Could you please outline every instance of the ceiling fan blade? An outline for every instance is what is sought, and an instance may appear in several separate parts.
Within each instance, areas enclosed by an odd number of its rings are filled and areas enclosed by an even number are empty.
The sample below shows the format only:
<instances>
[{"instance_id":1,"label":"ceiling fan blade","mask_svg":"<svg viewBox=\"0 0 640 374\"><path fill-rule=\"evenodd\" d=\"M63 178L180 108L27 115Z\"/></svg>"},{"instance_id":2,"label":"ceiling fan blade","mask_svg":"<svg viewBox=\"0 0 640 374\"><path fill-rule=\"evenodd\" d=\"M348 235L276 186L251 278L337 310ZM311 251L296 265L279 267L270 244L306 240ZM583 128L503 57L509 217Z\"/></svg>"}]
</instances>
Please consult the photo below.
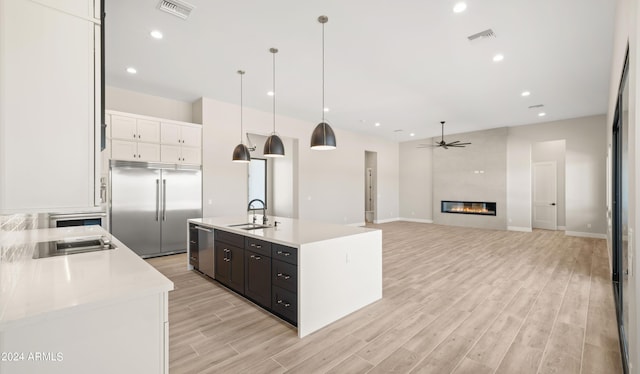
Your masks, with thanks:
<instances>
[{"instance_id":1,"label":"ceiling fan blade","mask_svg":"<svg viewBox=\"0 0 640 374\"><path fill-rule=\"evenodd\" d=\"M456 141L455 141L448 143L449 145L458 143L461 141L458 140Z\"/></svg>"}]
</instances>

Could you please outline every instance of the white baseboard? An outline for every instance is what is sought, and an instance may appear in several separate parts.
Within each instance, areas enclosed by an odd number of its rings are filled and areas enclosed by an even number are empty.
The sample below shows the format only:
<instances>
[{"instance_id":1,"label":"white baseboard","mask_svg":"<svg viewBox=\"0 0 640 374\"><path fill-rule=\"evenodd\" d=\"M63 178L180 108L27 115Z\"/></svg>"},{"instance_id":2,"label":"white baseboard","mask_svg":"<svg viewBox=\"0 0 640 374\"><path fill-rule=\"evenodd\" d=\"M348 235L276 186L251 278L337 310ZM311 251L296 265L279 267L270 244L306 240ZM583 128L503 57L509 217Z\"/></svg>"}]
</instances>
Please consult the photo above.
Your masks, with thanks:
<instances>
[{"instance_id":1,"label":"white baseboard","mask_svg":"<svg viewBox=\"0 0 640 374\"><path fill-rule=\"evenodd\" d=\"M507 226L507 230L510 231L527 232L532 232L532 229L529 227L508 226Z\"/></svg>"},{"instance_id":2,"label":"white baseboard","mask_svg":"<svg viewBox=\"0 0 640 374\"><path fill-rule=\"evenodd\" d=\"M374 220L374 223L377 224L393 222L400 220L400 218L396 217L394 218L385 219L379 220Z\"/></svg>"},{"instance_id":3,"label":"white baseboard","mask_svg":"<svg viewBox=\"0 0 640 374\"><path fill-rule=\"evenodd\" d=\"M561 231L565 231L566 230L566 226L557 226L557 230Z\"/></svg>"},{"instance_id":4,"label":"white baseboard","mask_svg":"<svg viewBox=\"0 0 640 374\"><path fill-rule=\"evenodd\" d=\"M397 220L404 221L420 223L433 223L433 220L429 219L408 218L405 217L401 217Z\"/></svg>"},{"instance_id":5,"label":"white baseboard","mask_svg":"<svg viewBox=\"0 0 640 374\"><path fill-rule=\"evenodd\" d=\"M603 239L607 239L606 234L594 233L583 232L569 231L565 231L565 235L568 236L583 237L592 238Z\"/></svg>"},{"instance_id":6,"label":"white baseboard","mask_svg":"<svg viewBox=\"0 0 640 374\"><path fill-rule=\"evenodd\" d=\"M364 222L352 223L347 224L347 226L351 226L358 227L365 226L366 224L366 222L362 221Z\"/></svg>"}]
</instances>

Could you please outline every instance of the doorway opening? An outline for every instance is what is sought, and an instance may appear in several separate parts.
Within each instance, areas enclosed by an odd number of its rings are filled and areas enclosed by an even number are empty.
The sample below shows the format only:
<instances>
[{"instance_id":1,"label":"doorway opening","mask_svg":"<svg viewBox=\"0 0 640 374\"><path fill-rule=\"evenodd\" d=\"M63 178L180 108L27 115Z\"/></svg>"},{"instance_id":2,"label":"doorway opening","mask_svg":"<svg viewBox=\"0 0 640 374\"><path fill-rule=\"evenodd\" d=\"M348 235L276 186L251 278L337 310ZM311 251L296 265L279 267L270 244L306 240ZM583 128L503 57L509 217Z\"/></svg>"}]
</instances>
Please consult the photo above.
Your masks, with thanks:
<instances>
[{"instance_id":1,"label":"doorway opening","mask_svg":"<svg viewBox=\"0 0 640 374\"><path fill-rule=\"evenodd\" d=\"M364 186L365 190L364 192L365 200L364 204L365 208L365 223L375 223L377 219L377 156L377 152L365 151L365 181Z\"/></svg>"}]
</instances>

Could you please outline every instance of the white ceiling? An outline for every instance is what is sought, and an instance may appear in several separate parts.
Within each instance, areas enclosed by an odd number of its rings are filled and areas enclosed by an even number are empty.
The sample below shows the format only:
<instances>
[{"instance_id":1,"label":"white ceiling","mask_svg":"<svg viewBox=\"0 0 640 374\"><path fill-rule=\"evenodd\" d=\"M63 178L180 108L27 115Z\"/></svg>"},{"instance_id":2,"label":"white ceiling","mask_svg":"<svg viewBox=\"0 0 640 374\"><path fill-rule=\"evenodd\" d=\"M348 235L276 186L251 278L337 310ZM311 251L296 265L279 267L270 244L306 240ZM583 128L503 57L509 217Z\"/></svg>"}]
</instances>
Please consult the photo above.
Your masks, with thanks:
<instances>
[{"instance_id":1,"label":"white ceiling","mask_svg":"<svg viewBox=\"0 0 640 374\"><path fill-rule=\"evenodd\" d=\"M603 113L607 111L614 22L615 1L604 0L467 0L467 11L457 14L451 10L458 0L188 0L196 7L187 21L157 10L159 0L106 0L106 85L189 102L202 96L239 104L239 69L247 70L244 79L244 105L271 112L273 99L266 94L272 88L272 46L280 50L276 57L276 113L314 122L321 121L321 47L322 27L316 17L327 14L329 21L325 26L327 120L333 127L368 133L398 142L440 135L440 120L447 120L445 133L457 133L490 128L536 123ZM497 37L469 43L466 36L492 28ZM164 38L157 41L148 35L152 29L162 30ZM491 61L495 53L504 53L504 61L497 63ZM124 69L134 66L139 73L130 76ZM520 97L523 90L531 91L530 97ZM543 103L543 110L527 107ZM548 114L544 117L537 116L540 110Z\"/></svg>"}]
</instances>

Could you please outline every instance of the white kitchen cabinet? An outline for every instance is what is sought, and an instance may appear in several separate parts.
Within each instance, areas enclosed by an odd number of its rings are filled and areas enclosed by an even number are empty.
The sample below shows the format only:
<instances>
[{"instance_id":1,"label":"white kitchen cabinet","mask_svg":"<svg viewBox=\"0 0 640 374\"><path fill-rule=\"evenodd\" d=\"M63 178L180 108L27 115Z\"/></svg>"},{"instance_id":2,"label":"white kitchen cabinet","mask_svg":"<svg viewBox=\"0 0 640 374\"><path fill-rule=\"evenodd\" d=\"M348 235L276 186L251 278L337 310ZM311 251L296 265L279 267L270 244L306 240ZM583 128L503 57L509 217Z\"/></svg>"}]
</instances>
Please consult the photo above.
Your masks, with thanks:
<instances>
[{"instance_id":1,"label":"white kitchen cabinet","mask_svg":"<svg viewBox=\"0 0 640 374\"><path fill-rule=\"evenodd\" d=\"M160 145L158 144L112 139L111 142L111 159L118 160L136 161L157 162L161 160L160 153Z\"/></svg>"},{"instance_id":2,"label":"white kitchen cabinet","mask_svg":"<svg viewBox=\"0 0 640 374\"><path fill-rule=\"evenodd\" d=\"M192 164L201 164L201 148L196 148L186 147L170 145L161 145L161 161L169 163Z\"/></svg>"},{"instance_id":3,"label":"white kitchen cabinet","mask_svg":"<svg viewBox=\"0 0 640 374\"><path fill-rule=\"evenodd\" d=\"M135 114L113 111L107 111L107 121L110 137L110 159L116 160L158 162L197 165L202 164L202 125L169 120Z\"/></svg>"},{"instance_id":4,"label":"white kitchen cabinet","mask_svg":"<svg viewBox=\"0 0 640 374\"><path fill-rule=\"evenodd\" d=\"M99 148L95 146L100 127L100 20L94 18L94 0L44 0L40 2L25 0L0 0L0 151L0 214L23 212L92 209L99 205L99 179L100 175Z\"/></svg>"},{"instance_id":5,"label":"white kitchen cabinet","mask_svg":"<svg viewBox=\"0 0 640 374\"><path fill-rule=\"evenodd\" d=\"M201 146L201 126L195 125L187 125L163 122L161 125L161 144L178 145L200 148Z\"/></svg>"},{"instance_id":6,"label":"white kitchen cabinet","mask_svg":"<svg viewBox=\"0 0 640 374\"><path fill-rule=\"evenodd\" d=\"M160 122L121 116L113 115L111 117L111 138L114 139L133 140L147 142L158 143L160 140Z\"/></svg>"}]
</instances>

